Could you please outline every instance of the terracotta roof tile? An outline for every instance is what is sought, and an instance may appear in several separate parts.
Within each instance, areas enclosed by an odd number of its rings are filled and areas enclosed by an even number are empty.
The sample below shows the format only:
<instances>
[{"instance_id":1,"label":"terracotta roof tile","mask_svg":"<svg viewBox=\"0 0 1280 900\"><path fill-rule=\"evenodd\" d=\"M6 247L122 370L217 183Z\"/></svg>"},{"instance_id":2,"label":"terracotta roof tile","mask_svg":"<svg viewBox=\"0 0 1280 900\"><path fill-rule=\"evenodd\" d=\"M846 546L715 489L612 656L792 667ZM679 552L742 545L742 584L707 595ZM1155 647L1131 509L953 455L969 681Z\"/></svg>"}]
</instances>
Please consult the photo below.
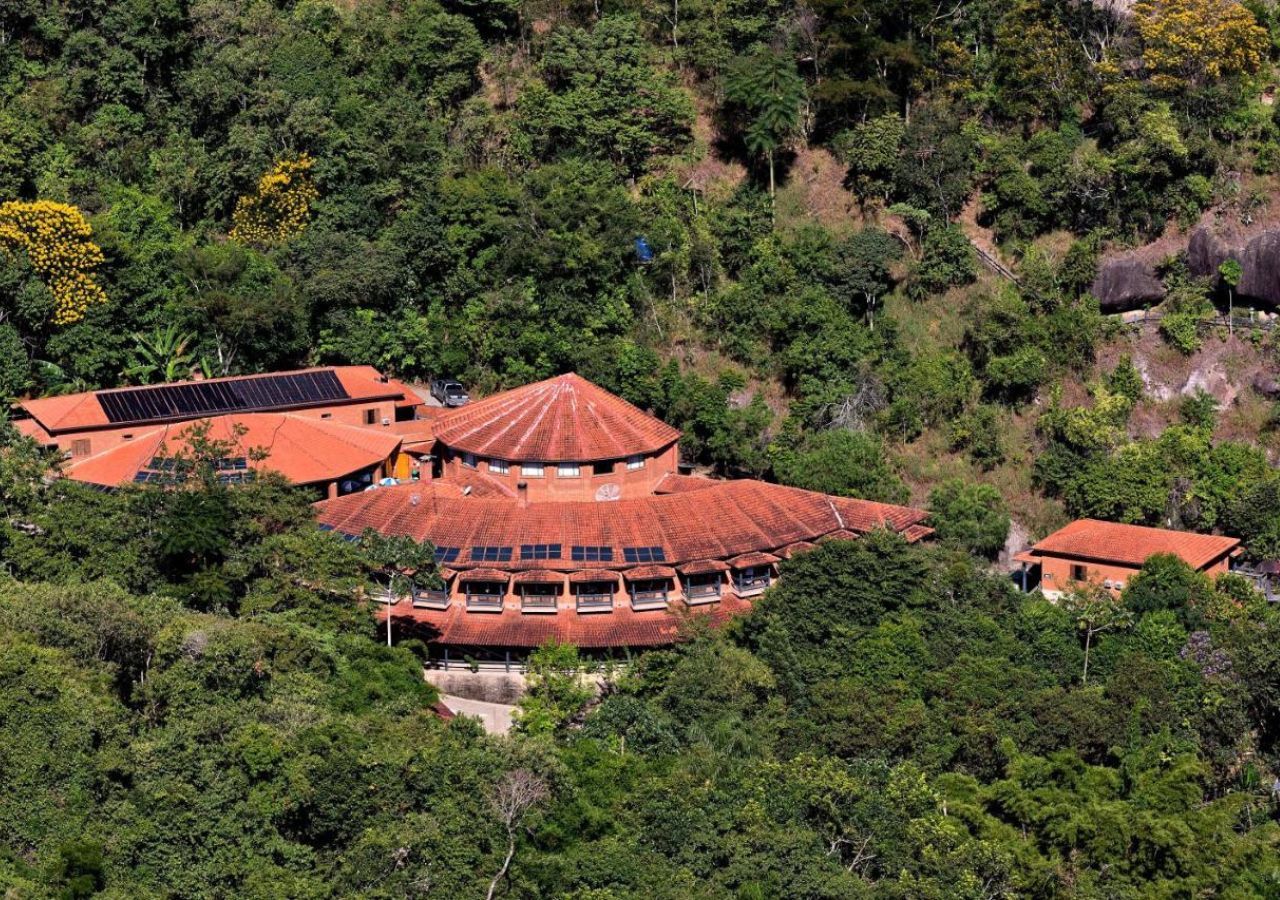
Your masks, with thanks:
<instances>
[{"instance_id":1,"label":"terracotta roof tile","mask_svg":"<svg viewBox=\"0 0 1280 900\"><path fill-rule=\"evenodd\" d=\"M1151 555L1166 553L1176 555L1194 568L1202 568L1231 552L1241 542L1234 538L1107 522L1081 518L1035 544L1030 553L1037 555L1067 556L1140 567Z\"/></svg>"},{"instance_id":2,"label":"terracotta roof tile","mask_svg":"<svg viewBox=\"0 0 1280 900\"><path fill-rule=\"evenodd\" d=\"M713 479L697 476L681 475L668 473L654 486L654 492L660 494L672 493L701 490L709 487L713 487L717 482Z\"/></svg>"},{"instance_id":3,"label":"terracotta roof tile","mask_svg":"<svg viewBox=\"0 0 1280 900\"><path fill-rule=\"evenodd\" d=\"M728 563L718 560L703 559L705 560L696 560L682 564L677 567L681 574L690 575L709 574L727 571L730 567Z\"/></svg>"},{"instance_id":4,"label":"terracotta roof tile","mask_svg":"<svg viewBox=\"0 0 1280 900\"><path fill-rule=\"evenodd\" d=\"M514 575L514 582L518 584L562 584L566 578L562 573L546 570L530 570L518 572Z\"/></svg>"},{"instance_id":5,"label":"terracotta roof tile","mask_svg":"<svg viewBox=\"0 0 1280 900\"><path fill-rule=\"evenodd\" d=\"M733 568L739 569L743 568L775 564L779 562L780 558L770 553L756 551L740 555L729 560L729 565Z\"/></svg>"},{"instance_id":6,"label":"terracotta roof tile","mask_svg":"<svg viewBox=\"0 0 1280 900\"><path fill-rule=\"evenodd\" d=\"M475 568L470 570L461 571L458 577L462 581L507 582L510 578L512 573L499 570L492 568Z\"/></svg>"},{"instance_id":7,"label":"terracotta roof tile","mask_svg":"<svg viewBox=\"0 0 1280 900\"><path fill-rule=\"evenodd\" d=\"M611 581L616 584L620 578L620 573L611 570L599 569L594 570L580 570L574 571L569 574L569 581L572 583L593 583L598 582Z\"/></svg>"},{"instance_id":8,"label":"terracotta roof tile","mask_svg":"<svg viewBox=\"0 0 1280 900\"><path fill-rule=\"evenodd\" d=\"M206 422L209 426L208 440L233 443L238 455L250 456L256 450L267 454L261 461L248 459L248 467L257 470L273 470L297 485L332 481L384 462L401 445L398 435L289 414L253 413L167 425L137 434L132 440L72 464L64 474L76 480L113 487L131 483L139 471L148 468L154 457L177 454L188 449L187 436L193 428Z\"/></svg>"},{"instance_id":9,"label":"terracotta roof tile","mask_svg":"<svg viewBox=\"0 0 1280 900\"><path fill-rule=\"evenodd\" d=\"M676 570L668 566L656 565L640 565L623 571L624 578L631 581L641 580L674 579L677 574Z\"/></svg>"},{"instance_id":10,"label":"terracotta roof tile","mask_svg":"<svg viewBox=\"0 0 1280 900\"><path fill-rule=\"evenodd\" d=\"M575 374L567 374L504 392L469 404L440 416L435 429L436 437L447 446L457 450L514 461L577 462L624 458L629 455L651 453L676 442L680 435L678 430Z\"/></svg>"},{"instance_id":11,"label":"terracotta roof tile","mask_svg":"<svg viewBox=\"0 0 1280 900\"><path fill-rule=\"evenodd\" d=\"M439 483L403 485L343 497L317 504L319 521L341 531L359 535L367 526L389 534L405 534L441 546L460 547L558 543L564 548L564 559L533 562L513 559L508 568L591 569L594 564L570 560L572 545L603 546L613 549L613 560L597 563L602 567L616 566L622 559L621 547L662 547L667 565L709 559L726 559L755 551L771 552L798 541L812 541L831 534L849 537L883 526L900 531L921 523L928 515L922 510L826 495L752 480L718 481L707 490L625 499L606 503L547 501L521 507L514 500L459 496L456 487Z\"/></svg>"}]
</instances>

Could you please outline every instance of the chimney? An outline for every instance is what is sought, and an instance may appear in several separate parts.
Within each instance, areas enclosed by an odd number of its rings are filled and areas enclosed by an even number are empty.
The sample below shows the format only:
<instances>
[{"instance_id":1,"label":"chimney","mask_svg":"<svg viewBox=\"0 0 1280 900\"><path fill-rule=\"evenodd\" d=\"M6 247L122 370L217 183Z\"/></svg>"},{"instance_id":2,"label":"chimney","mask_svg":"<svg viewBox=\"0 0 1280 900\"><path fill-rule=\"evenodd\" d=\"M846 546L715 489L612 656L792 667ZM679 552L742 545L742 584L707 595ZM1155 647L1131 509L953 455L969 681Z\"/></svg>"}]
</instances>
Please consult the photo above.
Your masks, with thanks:
<instances>
[{"instance_id":1,"label":"chimney","mask_svg":"<svg viewBox=\"0 0 1280 900\"><path fill-rule=\"evenodd\" d=\"M518 504L520 508L527 508L528 504L528 485L526 481L519 481L517 484L517 488Z\"/></svg>"}]
</instances>

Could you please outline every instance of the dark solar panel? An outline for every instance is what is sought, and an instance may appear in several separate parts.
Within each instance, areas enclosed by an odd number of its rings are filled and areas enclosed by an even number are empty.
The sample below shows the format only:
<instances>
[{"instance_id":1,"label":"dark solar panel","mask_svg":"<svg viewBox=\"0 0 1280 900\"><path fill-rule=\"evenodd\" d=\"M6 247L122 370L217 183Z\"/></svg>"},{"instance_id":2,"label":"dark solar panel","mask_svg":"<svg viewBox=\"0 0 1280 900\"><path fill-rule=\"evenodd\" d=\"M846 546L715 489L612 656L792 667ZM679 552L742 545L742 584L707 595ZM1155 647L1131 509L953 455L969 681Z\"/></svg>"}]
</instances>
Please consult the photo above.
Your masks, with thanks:
<instances>
[{"instance_id":1,"label":"dark solar panel","mask_svg":"<svg viewBox=\"0 0 1280 900\"><path fill-rule=\"evenodd\" d=\"M471 550L471 561L476 562L509 562L512 557L512 547L488 546L474 546Z\"/></svg>"},{"instance_id":2,"label":"dark solar panel","mask_svg":"<svg viewBox=\"0 0 1280 900\"><path fill-rule=\"evenodd\" d=\"M348 399L349 395L332 370L255 377L236 381L185 383L98 393L97 397L109 421L113 424L295 407Z\"/></svg>"},{"instance_id":3,"label":"dark solar panel","mask_svg":"<svg viewBox=\"0 0 1280 900\"><path fill-rule=\"evenodd\" d=\"M460 553L460 548L454 547L436 547L434 553L436 563L451 563L457 560Z\"/></svg>"},{"instance_id":4,"label":"dark solar panel","mask_svg":"<svg viewBox=\"0 0 1280 900\"><path fill-rule=\"evenodd\" d=\"M606 546L586 546L574 545L571 549L571 557L573 561L596 562L611 562L613 558L613 548Z\"/></svg>"},{"instance_id":5,"label":"dark solar panel","mask_svg":"<svg viewBox=\"0 0 1280 900\"><path fill-rule=\"evenodd\" d=\"M562 544L526 544L521 546L521 559L544 560L560 559L562 554Z\"/></svg>"},{"instance_id":6,"label":"dark solar panel","mask_svg":"<svg viewBox=\"0 0 1280 900\"><path fill-rule=\"evenodd\" d=\"M645 547L623 547L624 561L630 563L644 563L665 561L665 550L659 546L649 546Z\"/></svg>"}]
</instances>

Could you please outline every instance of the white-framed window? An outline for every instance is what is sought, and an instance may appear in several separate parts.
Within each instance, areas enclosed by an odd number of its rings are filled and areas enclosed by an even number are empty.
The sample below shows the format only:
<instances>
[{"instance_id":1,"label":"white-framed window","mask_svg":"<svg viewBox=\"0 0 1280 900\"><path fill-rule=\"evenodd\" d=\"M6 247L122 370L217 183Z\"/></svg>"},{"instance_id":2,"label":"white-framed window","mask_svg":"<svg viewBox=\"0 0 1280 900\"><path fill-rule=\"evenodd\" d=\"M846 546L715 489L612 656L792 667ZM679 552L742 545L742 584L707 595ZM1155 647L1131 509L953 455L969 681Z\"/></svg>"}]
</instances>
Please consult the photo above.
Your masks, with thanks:
<instances>
[{"instance_id":1,"label":"white-framed window","mask_svg":"<svg viewBox=\"0 0 1280 900\"><path fill-rule=\"evenodd\" d=\"M540 463L522 463L520 469L521 476L525 477L540 478L544 477L544 466Z\"/></svg>"},{"instance_id":2,"label":"white-framed window","mask_svg":"<svg viewBox=\"0 0 1280 900\"><path fill-rule=\"evenodd\" d=\"M477 467L477 459L475 455L471 453L464 453L462 459L463 466L473 469Z\"/></svg>"},{"instance_id":3,"label":"white-framed window","mask_svg":"<svg viewBox=\"0 0 1280 900\"><path fill-rule=\"evenodd\" d=\"M644 468L645 464L645 460L643 456L637 455L629 456L626 461L626 466L628 470L635 470Z\"/></svg>"},{"instance_id":4,"label":"white-framed window","mask_svg":"<svg viewBox=\"0 0 1280 900\"><path fill-rule=\"evenodd\" d=\"M509 472L509 466L508 461L496 459L489 459L488 469L491 473L501 475L507 475Z\"/></svg>"},{"instance_id":5,"label":"white-framed window","mask_svg":"<svg viewBox=\"0 0 1280 900\"><path fill-rule=\"evenodd\" d=\"M557 467L557 477L562 478L574 478L579 477L581 473L579 465L575 463L559 463Z\"/></svg>"}]
</instances>

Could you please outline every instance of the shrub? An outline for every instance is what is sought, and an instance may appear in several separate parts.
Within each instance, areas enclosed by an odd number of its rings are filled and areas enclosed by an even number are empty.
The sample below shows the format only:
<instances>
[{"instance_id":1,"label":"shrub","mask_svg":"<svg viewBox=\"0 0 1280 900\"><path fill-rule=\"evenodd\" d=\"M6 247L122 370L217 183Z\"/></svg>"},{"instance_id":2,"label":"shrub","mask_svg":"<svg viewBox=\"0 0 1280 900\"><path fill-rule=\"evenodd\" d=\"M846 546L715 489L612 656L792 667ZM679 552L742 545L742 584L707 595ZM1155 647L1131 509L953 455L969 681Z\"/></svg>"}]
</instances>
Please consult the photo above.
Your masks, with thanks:
<instances>
[{"instance_id":1,"label":"shrub","mask_svg":"<svg viewBox=\"0 0 1280 900\"><path fill-rule=\"evenodd\" d=\"M971 483L960 479L950 479L931 491L929 502L932 523L937 531L938 538L943 544L981 556L994 557L1004 545L1010 528L1010 518L1007 506L1000 492L991 485Z\"/></svg>"}]
</instances>

